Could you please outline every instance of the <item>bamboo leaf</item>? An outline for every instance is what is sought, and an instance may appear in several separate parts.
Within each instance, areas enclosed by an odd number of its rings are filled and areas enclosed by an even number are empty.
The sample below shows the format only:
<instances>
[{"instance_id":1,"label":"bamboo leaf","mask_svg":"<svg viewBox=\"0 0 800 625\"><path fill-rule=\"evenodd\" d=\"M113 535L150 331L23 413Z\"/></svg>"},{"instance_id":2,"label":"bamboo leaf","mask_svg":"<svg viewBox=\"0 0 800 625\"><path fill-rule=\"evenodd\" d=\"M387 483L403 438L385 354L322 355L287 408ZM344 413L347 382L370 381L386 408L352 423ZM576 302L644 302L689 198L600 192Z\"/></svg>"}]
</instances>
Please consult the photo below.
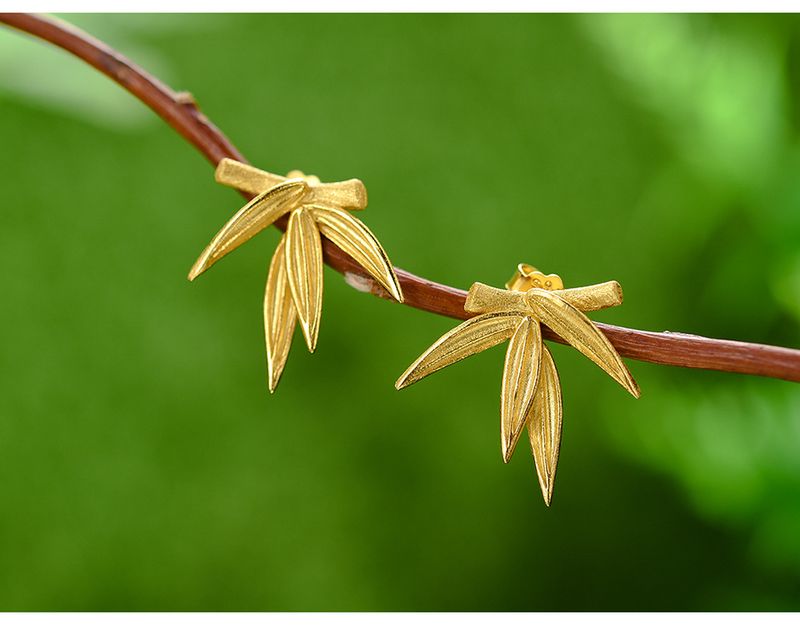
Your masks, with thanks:
<instances>
[{"instance_id":1,"label":"bamboo leaf","mask_svg":"<svg viewBox=\"0 0 800 625\"><path fill-rule=\"evenodd\" d=\"M398 390L402 389L443 368L460 360L494 346L510 337L522 319L521 315L514 313L490 313L469 319L442 336L427 350L400 376L395 385Z\"/></svg>"},{"instance_id":2,"label":"bamboo leaf","mask_svg":"<svg viewBox=\"0 0 800 625\"><path fill-rule=\"evenodd\" d=\"M464 306L465 311L476 314L502 310L519 312L523 314L529 314L530 308L527 297L527 292L499 289L475 281L469 290ZM551 291L584 313L602 309L622 304L622 290L618 282L610 281L604 283L582 287Z\"/></svg>"},{"instance_id":3,"label":"bamboo leaf","mask_svg":"<svg viewBox=\"0 0 800 625\"><path fill-rule=\"evenodd\" d=\"M322 234L349 255L371 275L399 302L403 301L402 292L393 268L384 250L374 235L362 222L345 211L334 207L318 206L311 206L310 210Z\"/></svg>"},{"instance_id":4,"label":"bamboo leaf","mask_svg":"<svg viewBox=\"0 0 800 625\"><path fill-rule=\"evenodd\" d=\"M367 193L362 180L354 179L329 183L321 183L317 176L306 176L298 170L291 171L286 177L266 172L247 164L228 158L223 158L218 164L215 175L217 182L244 191L254 194L260 193L291 178L303 178L309 186L309 192L306 198L306 204L320 204L343 208L350 210L359 210L365 208L367 204Z\"/></svg>"},{"instance_id":5,"label":"bamboo leaf","mask_svg":"<svg viewBox=\"0 0 800 625\"><path fill-rule=\"evenodd\" d=\"M215 173L215 178L218 183L256 195L284 182L289 178L298 178L302 176L291 176L285 177L273 174L244 163L228 158L224 158L218 163Z\"/></svg>"},{"instance_id":6,"label":"bamboo leaf","mask_svg":"<svg viewBox=\"0 0 800 625\"><path fill-rule=\"evenodd\" d=\"M352 210L363 210L367 205L367 194L366 189L362 181L357 179L352 179L338 182L312 184L309 204L322 205Z\"/></svg>"},{"instance_id":7,"label":"bamboo leaf","mask_svg":"<svg viewBox=\"0 0 800 625\"><path fill-rule=\"evenodd\" d=\"M540 289L532 289L527 292L528 301L536 317L600 367L634 396L639 398L639 389L621 358L604 334L582 313L555 293Z\"/></svg>"},{"instance_id":8,"label":"bamboo leaf","mask_svg":"<svg viewBox=\"0 0 800 625\"><path fill-rule=\"evenodd\" d=\"M535 462L540 487L547 507L551 503L560 447L562 427L562 402L560 384L557 370L549 349L543 345L539 381L527 422L530 443Z\"/></svg>"},{"instance_id":9,"label":"bamboo leaf","mask_svg":"<svg viewBox=\"0 0 800 625\"><path fill-rule=\"evenodd\" d=\"M502 381L501 402L501 440L503 460L508 463L523 431L535 393L539 376L542 347L541 329L538 321L530 317L524 317L517 327L509 342L506 357Z\"/></svg>"},{"instance_id":10,"label":"bamboo leaf","mask_svg":"<svg viewBox=\"0 0 800 625\"><path fill-rule=\"evenodd\" d=\"M291 213L286 234L285 252L287 276L295 306L309 351L313 352L316 347L322 308L323 274L323 261L320 234L309 211L301 207Z\"/></svg>"},{"instance_id":11,"label":"bamboo leaf","mask_svg":"<svg viewBox=\"0 0 800 625\"><path fill-rule=\"evenodd\" d=\"M267 190L254 198L238 211L215 236L197 260L189 273L189 280L193 280L219 260L270 225L277 219L294 208L308 191L308 186L303 180L291 179Z\"/></svg>"},{"instance_id":12,"label":"bamboo leaf","mask_svg":"<svg viewBox=\"0 0 800 625\"><path fill-rule=\"evenodd\" d=\"M284 234L272 258L267 279L264 300L264 317L268 370L268 379L269 389L271 393L275 391L286 362L290 349L296 321L296 313L286 270L285 242L286 237Z\"/></svg>"}]
</instances>

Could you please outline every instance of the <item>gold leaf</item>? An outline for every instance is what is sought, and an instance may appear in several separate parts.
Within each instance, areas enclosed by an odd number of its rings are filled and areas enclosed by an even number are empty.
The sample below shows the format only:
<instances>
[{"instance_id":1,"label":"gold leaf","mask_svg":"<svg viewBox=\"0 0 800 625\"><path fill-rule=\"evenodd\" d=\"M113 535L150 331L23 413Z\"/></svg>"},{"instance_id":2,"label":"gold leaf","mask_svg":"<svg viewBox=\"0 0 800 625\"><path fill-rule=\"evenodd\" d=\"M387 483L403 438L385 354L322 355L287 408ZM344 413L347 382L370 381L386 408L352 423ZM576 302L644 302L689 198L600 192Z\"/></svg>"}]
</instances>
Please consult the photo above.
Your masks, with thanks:
<instances>
[{"instance_id":1,"label":"gold leaf","mask_svg":"<svg viewBox=\"0 0 800 625\"><path fill-rule=\"evenodd\" d=\"M320 234L309 211L301 207L291 213L286 234L285 254L288 279L296 310L309 351L313 352L316 346L322 309L323 275L323 261Z\"/></svg>"},{"instance_id":2,"label":"gold leaf","mask_svg":"<svg viewBox=\"0 0 800 625\"><path fill-rule=\"evenodd\" d=\"M501 440L503 460L508 463L523 431L538 383L542 348L542 340L539 322L531 317L524 317L511 337L507 350L502 381L501 402Z\"/></svg>"},{"instance_id":3,"label":"gold leaf","mask_svg":"<svg viewBox=\"0 0 800 625\"><path fill-rule=\"evenodd\" d=\"M535 462L540 487L547 507L551 502L560 448L562 425L562 399L558 373L549 348L543 346L539 381L527 422L530 443Z\"/></svg>"},{"instance_id":4,"label":"gold leaf","mask_svg":"<svg viewBox=\"0 0 800 625\"><path fill-rule=\"evenodd\" d=\"M489 348L509 338L523 317L519 313L490 313L471 318L443 335L427 350L400 376L395 385L398 390L402 389L443 368L460 360Z\"/></svg>"},{"instance_id":5,"label":"gold leaf","mask_svg":"<svg viewBox=\"0 0 800 625\"><path fill-rule=\"evenodd\" d=\"M277 175L269 173L247 164L228 158L224 158L218 163L215 173L215 178L218 183L255 195L259 194L287 180L287 177ZM288 176L288 178L299 178L302 176Z\"/></svg>"},{"instance_id":6,"label":"gold leaf","mask_svg":"<svg viewBox=\"0 0 800 625\"><path fill-rule=\"evenodd\" d=\"M599 284L582 287L570 288L554 292L560 297L582 312L589 312L621 305L623 302L623 294L621 286L617 281L610 281Z\"/></svg>"},{"instance_id":7,"label":"gold leaf","mask_svg":"<svg viewBox=\"0 0 800 625\"><path fill-rule=\"evenodd\" d=\"M475 281L468 292L464 307L465 311L476 314L502 310L507 311L516 311L527 315L530 310L527 300L526 292L495 288ZM618 282L610 281L604 283L582 287L551 291L582 312L587 312L620 305L622 301L622 290Z\"/></svg>"},{"instance_id":8,"label":"gold leaf","mask_svg":"<svg viewBox=\"0 0 800 625\"><path fill-rule=\"evenodd\" d=\"M357 179L322 184L317 176L306 176L298 170L290 171L287 177L281 176L264 171L233 159L226 158L221 160L216 169L215 176L217 182L234 188L254 194L258 194L292 178L303 178L310 188L306 203L329 205L352 210L359 210L365 208L367 204L367 193L363 182Z\"/></svg>"},{"instance_id":9,"label":"gold leaf","mask_svg":"<svg viewBox=\"0 0 800 625\"><path fill-rule=\"evenodd\" d=\"M224 256L238 247L296 206L308 190L308 186L303 180L290 179L262 193L249 202L234 215L215 236L197 260L189 273L189 280L193 280Z\"/></svg>"},{"instance_id":10,"label":"gold leaf","mask_svg":"<svg viewBox=\"0 0 800 625\"><path fill-rule=\"evenodd\" d=\"M637 385L621 358L605 335L582 313L555 293L540 289L532 289L527 292L528 301L536 317L600 367L634 396L638 398L640 393Z\"/></svg>"},{"instance_id":11,"label":"gold leaf","mask_svg":"<svg viewBox=\"0 0 800 625\"><path fill-rule=\"evenodd\" d=\"M366 189L362 181L357 179L351 179L346 181L327 183L320 183L316 185L311 185L311 194L309 199L309 203L328 206L344 208L351 210L363 210L367 205L367 194Z\"/></svg>"},{"instance_id":12,"label":"gold leaf","mask_svg":"<svg viewBox=\"0 0 800 625\"><path fill-rule=\"evenodd\" d=\"M264 317L268 370L268 379L269 389L271 393L275 391L286 362L290 349L296 321L296 314L291 292L288 282L285 257L285 242L286 236L284 234L272 258L267 279L264 300Z\"/></svg>"},{"instance_id":13,"label":"gold leaf","mask_svg":"<svg viewBox=\"0 0 800 625\"><path fill-rule=\"evenodd\" d=\"M345 211L337 208L320 206L309 207L321 233L350 256L368 272L399 302L403 301L402 293L393 268L384 250L372 232L360 221Z\"/></svg>"}]
</instances>

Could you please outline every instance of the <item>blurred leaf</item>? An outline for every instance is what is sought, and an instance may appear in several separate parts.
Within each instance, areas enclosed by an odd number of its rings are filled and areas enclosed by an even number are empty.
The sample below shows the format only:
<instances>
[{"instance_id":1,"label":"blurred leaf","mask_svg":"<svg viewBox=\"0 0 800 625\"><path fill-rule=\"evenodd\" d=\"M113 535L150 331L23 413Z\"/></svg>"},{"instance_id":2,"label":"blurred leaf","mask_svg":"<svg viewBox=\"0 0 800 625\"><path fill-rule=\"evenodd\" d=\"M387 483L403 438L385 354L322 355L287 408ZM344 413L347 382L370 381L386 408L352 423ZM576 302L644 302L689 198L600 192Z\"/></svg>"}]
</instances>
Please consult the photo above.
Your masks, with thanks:
<instances>
[{"instance_id":1,"label":"blurred leaf","mask_svg":"<svg viewBox=\"0 0 800 625\"><path fill-rule=\"evenodd\" d=\"M666 140L674 142L682 157L698 171L739 189L758 186L774 165L774 152L784 139L787 125L782 76L782 41L776 37L762 36L758 29L738 31L706 16L648 14L644 15L624 15L584 16L583 23L587 31L607 55L608 63L630 83L633 93L661 117Z\"/></svg>"},{"instance_id":2,"label":"blurred leaf","mask_svg":"<svg viewBox=\"0 0 800 625\"><path fill-rule=\"evenodd\" d=\"M686 384L671 388L665 384L650 388L647 414L632 409L607 417L607 430L620 450L643 464L676 479L694 508L711 522L745 528L756 537L752 548L758 551L761 558L789 563L800 574L800 545L796 530L800 523L800 510L796 495L800 490L800 388L789 383L771 380L745 380L735 384L701 386Z\"/></svg>"}]
</instances>

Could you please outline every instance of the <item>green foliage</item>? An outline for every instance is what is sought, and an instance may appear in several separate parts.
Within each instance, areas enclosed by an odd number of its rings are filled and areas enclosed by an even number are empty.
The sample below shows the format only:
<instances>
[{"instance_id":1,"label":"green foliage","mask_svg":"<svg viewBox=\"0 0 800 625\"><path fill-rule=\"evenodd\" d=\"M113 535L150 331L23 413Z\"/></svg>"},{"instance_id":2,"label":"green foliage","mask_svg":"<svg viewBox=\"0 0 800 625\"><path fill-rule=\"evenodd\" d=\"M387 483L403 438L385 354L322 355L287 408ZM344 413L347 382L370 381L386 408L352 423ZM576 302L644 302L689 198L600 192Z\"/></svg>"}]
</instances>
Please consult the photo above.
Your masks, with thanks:
<instances>
[{"instance_id":1,"label":"green foliage","mask_svg":"<svg viewBox=\"0 0 800 625\"><path fill-rule=\"evenodd\" d=\"M542 505L531 460L520 453L508 467L500 460L498 395L503 350L484 353L398 394L392 383L411 361L454 322L358 294L329 269L318 353L305 355L298 335L277 395L268 397L260 307L267 267L278 233L264 232L190 286L184 277L198 253L242 199L214 183L209 165L138 102L64 53L0 30L0 264L0 329L0 478L5 512L0 519L0 609L370 610L797 609L800 574L800 388L789 383L631 363L644 396L636 402L576 353L555 345L564 393L564 439L552 510ZM800 203L798 132L800 23L786 16L69 16L181 90L185 88L256 165L281 174L295 167L329 180L361 177L371 197L364 219L400 267L462 288L477 280L499 286L522 260L561 274L569 286L618 278L625 289L626 305L592 316L611 323L797 346L800 341ZM613 244L597 248L598 231Z\"/></svg>"}]
</instances>

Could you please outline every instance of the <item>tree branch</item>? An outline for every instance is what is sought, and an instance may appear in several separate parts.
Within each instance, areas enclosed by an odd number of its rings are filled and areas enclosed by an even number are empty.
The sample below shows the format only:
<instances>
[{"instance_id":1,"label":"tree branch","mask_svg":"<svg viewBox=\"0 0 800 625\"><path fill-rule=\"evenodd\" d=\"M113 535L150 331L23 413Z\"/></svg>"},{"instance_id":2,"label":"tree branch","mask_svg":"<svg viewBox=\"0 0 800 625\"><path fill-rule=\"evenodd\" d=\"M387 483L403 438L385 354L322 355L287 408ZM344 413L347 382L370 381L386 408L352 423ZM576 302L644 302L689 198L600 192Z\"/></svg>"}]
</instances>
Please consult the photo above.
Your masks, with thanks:
<instances>
[{"instance_id":1,"label":"tree branch","mask_svg":"<svg viewBox=\"0 0 800 625\"><path fill-rule=\"evenodd\" d=\"M193 145L214 165L225 157L247 162L225 135L202 114L190 94L176 92L102 42L57 19L29 14L0 14L0 22L49 42L71 53L108 76L148 106ZM800 350L702 337L670 332L656 333L597 323L621 355L638 360L658 364L758 375L800 382ZM400 269L395 269L402 288L406 305L430 312L458 319L465 319L472 316L464 310L466 291L432 282ZM385 293L349 256L325 239L324 246L326 264L344 274L350 284L384 297ZM545 331L546 338L563 342L551 332ZM285 229L285 221L277 225Z\"/></svg>"}]
</instances>

